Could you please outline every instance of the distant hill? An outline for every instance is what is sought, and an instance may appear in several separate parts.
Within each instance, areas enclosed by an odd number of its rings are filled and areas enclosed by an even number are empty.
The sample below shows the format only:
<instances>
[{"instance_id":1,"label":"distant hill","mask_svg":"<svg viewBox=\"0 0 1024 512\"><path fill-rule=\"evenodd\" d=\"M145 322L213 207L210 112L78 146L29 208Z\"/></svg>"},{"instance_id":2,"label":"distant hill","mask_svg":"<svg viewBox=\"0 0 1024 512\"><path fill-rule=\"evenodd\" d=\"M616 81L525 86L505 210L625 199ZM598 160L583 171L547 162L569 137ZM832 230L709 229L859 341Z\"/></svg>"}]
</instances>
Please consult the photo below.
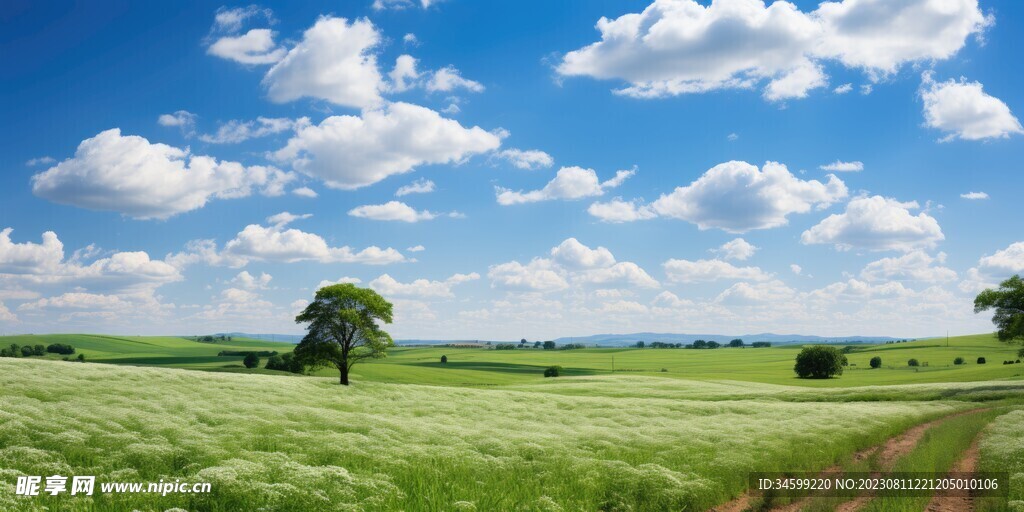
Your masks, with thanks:
<instances>
[{"instance_id":1,"label":"distant hill","mask_svg":"<svg viewBox=\"0 0 1024 512\"><path fill-rule=\"evenodd\" d=\"M796 343L880 343L903 338L860 336L826 337L809 335L764 333L739 335L701 334L654 333L644 333L616 334L601 334L579 337L564 337L553 340L560 344L569 343L580 343L588 345L609 346L621 346L633 344L638 341L672 343L683 343L687 344L699 339L721 343L726 343L733 339L739 338L748 343L759 341L767 341L775 344Z\"/></svg>"}]
</instances>

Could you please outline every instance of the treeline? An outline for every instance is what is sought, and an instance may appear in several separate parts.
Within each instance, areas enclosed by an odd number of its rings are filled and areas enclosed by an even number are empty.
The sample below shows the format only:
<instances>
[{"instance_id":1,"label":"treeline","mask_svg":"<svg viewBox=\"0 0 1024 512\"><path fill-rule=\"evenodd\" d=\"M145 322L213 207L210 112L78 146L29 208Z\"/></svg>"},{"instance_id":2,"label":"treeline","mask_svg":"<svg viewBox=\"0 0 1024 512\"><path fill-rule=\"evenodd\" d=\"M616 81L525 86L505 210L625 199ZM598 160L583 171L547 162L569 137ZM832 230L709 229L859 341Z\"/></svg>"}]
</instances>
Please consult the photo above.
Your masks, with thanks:
<instances>
[{"instance_id":1,"label":"treeline","mask_svg":"<svg viewBox=\"0 0 1024 512\"><path fill-rule=\"evenodd\" d=\"M746 345L743 340L738 338L732 340L726 345L713 341L703 340L699 339L690 344L658 342L645 343L644 341L639 341L633 345L636 348L675 349L715 349L723 347L736 348L742 348L746 347L757 348L766 348L771 347L771 342L759 341Z\"/></svg>"},{"instance_id":2,"label":"treeline","mask_svg":"<svg viewBox=\"0 0 1024 512\"><path fill-rule=\"evenodd\" d=\"M41 344L20 346L12 342L10 346L0 349L0 357L18 358L23 357L44 356L48 353L60 354L66 356L62 360L69 360L69 356L77 352L72 345L56 343L45 346ZM83 362L86 360L84 354L79 354L77 360Z\"/></svg>"},{"instance_id":3,"label":"treeline","mask_svg":"<svg viewBox=\"0 0 1024 512\"><path fill-rule=\"evenodd\" d=\"M214 343L218 341L231 341L233 337L225 335L210 335L200 336L196 335L198 336L193 336L193 340L198 342L205 343Z\"/></svg>"},{"instance_id":4,"label":"treeline","mask_svg":"<svg viewBox=\"0 0 1024 512\"><path fill-rule=\"evenodd\" d=\"M218 353L218 356L246 356L250 354L254 354L258 357L271 357L279 354L277 351L249 351L227 350L223 350Z\"/></svg>"}]
</instances>

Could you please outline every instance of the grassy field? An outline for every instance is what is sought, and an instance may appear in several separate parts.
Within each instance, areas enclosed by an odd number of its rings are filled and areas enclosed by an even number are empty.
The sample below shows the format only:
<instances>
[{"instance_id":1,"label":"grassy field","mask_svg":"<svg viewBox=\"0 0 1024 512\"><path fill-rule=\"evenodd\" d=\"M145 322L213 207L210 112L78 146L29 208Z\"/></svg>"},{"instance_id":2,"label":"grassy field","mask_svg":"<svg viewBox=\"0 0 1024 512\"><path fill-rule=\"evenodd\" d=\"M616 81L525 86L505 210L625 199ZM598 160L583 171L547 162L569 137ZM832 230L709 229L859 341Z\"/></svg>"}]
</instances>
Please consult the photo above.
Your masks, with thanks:
<instances>
[{"instance_id":1,"label":"grassy field","mask_svg":"<svg viewBox=\"0 0 1024 512\"><path fill-rule=\"evenodd\" d=\"M59 357L0 359L0 510L190 510L606 510L611 511L704 510L744 493L748 471L820 471L919 423L981 406L990 412L966 416L929 435L900 467L943 471L981 431L981 468L1014 473L1011 500L985 501L986 510L1024 510L1024 437L1024 366L1000 364L1016 355L1016 348L986 335L906 343L860 347L848 357L853 365L841 378L824 381L796 380L791 371L797 348L691 350L673 349L590 349L573 351L395 348L386 359L357 366L352 387L337 386L333 372L322 370L322 377L285 378L286 373L241 368L241 356L216 356L222 350L290 350L294 345L241 339L207 345L182 338L63 335L6 337L2 344L69 343L91 363L63 362ZM97 482L210 481L213 493L185 495L108 494L91 497L14 497L17 475L97 475ZM873 510L919 510L924 499L873 501ZM566 367L566 377L543 379L542 370L553 363ZM883 369L866 370L869 358L883 358ZM904 365L912 357L930 364L917 370ZM959 355L969 364L951 365ZM989 364L974 363L982 355Z\"/></svg>"}]
</instances>

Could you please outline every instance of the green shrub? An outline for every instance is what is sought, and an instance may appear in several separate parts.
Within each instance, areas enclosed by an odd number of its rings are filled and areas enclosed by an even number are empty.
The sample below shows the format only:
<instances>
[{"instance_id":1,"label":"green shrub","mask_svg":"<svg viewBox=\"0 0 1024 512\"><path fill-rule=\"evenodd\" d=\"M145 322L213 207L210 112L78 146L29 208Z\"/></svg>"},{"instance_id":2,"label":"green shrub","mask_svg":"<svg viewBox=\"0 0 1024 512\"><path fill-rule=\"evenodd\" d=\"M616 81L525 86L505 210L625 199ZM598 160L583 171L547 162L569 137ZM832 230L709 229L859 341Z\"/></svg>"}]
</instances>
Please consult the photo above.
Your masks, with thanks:
<instances>
[{"instance_id":1,"label":"green shrub","mask_svg":"<svg viewBox=\"0 0 1024 512\"><path fill-rule=\"evenodd\" d=\"M874 356L876 357L872 357L869 363L870 367L874 369L880 368L882 364L882 359L878 356Z\"/></svg>"},{"instance_id":2,"label":"green shrub","mask_svg":"<svg viewBox=\"0 0 1024 512\"><path fill-rule=\"evenodd\" d=\"M250 369L258 367L260 361L259 357L254 353L248 353L243 360L243 363L245 367Z\"/></svg>"},{"instance_id":3,"label":"green shrub","mask_svg":"<svg viewBox=\"0 0 1024 512\"><path fill-rule=\"evenodd\" d=\"M984 357L978 357L976 363L979 364L986 364L986 358Z\"/></svg>"},{"instance_id":4,"label":"green shrub","mask_svg":"<svg viewBox=\"0 0 1024 512\"><path fill-rule=\"evenodd\" d=\"M86 359L84 354L80 353L78 354L77 360L84 363Z\"/></svg>"},{"instance_id":5,"label":"green shrub","mask_svg":"<svg viewBox=\"0 0 1024 512\"><path fill-rule=\"evenodd\" d=\"M555 365L557 366L551 366L544 370L544 377L559 377L563 367Z\"/></svg>"},{"instance_id":6,"label":"green shrub","mask_svg":"<svg viewBox=\"0 0 1024 512\"><path fill-rule=\"evenodd\" d=\"M965 362L964 358L962 357L956 357L954 360L954 365L963 365Z\"/></svg>"},{"instance_id":7,"label":"green shrub","mask_svg":"<svg viewBox=\"0 0 1024 512\"><path fill-rule=\"evenodd\" d=\"M916 367L920 366L920 364L918 360L914 358L912 358L908 360L908 366L912 367Z\"/></svg>"},{"instance_id":8,"label":"green shrub","mask_svg":"<svg viewBox=\"0 0 1024 512\"><path fill-rule=\"evenodd\" d=\"M30 357L34 355L34 351L32 347L28 346L24 346L22 347L21 348L21 352L23 357Z\"/></svg>"},{"instance_id":9,"label":"green shrub","mask_svg":"<svg viewBox=\"0 0 1024 512\"><path fill-rule=\"evenodd\" d=\"M34 355L39 356L44 356L46 353L46 348L45 346L41 344L36 344L33 349Z\"/></svg>"},{"instance_id":10,"label":"green shrub","mask_svg":"<svg viewBox=\"0 0 1024 512\"><path fill-rule=\"evenodd\" d=\"M448 361L448 359L446 355L442 355L440 361L442 364L446 364Z\"/></svg>"},{"instance_id":11,"label":"green shrub","mask_svg":"<svg viewBox=\"0 0 1024 512\"><path fill-rule=\"evenodd\" d=\"M807 346L797 355L794 370L800 378L808 378L823 379L841 375L846 358L836 347L824 346Z\"/></svg>"}]
</instances>

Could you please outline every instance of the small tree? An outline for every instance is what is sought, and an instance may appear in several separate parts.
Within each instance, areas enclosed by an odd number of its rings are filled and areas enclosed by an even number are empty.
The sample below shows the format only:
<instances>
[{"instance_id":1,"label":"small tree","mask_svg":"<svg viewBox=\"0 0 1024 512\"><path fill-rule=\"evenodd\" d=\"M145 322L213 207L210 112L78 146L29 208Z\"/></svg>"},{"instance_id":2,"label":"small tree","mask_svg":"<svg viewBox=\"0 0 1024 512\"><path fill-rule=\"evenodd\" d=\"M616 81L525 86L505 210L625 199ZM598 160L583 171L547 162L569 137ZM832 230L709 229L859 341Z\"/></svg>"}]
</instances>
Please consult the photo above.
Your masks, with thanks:
<instances>
[{"instance_id":1,"label":"small tree","mask_svg":"<svg viewBox=\"0 0 1024 512\"><path fill-rule=\"evenodd\" d=\"M544 377L559 377L562 367L557 365L555 366L551 366L544 370Z\"/></svg>"},{"instance_id":2,"label":"small tree","mask_svg":"<svg viewBox=\"0 0 1024 512\"><path fill-rule=\"evenodd\" d=\"M281 371L285 370L283 359L280 355L275 355L269 357L266 362L264 368L270 370L277 370Z\"/></svg>"},{"instance_id":3,"label":"small tree","mask_svg":"<svg viewBox=\"0 0 1024 512\"><path fill-rule=\"evenodd\" d=\"M837 348L829 346L807 346L797 355L794 370L800 378L826 379L843 374L843 364L846 358Z\"/></svg>"},{"instance_id":4,"label":"small tree","mask_svg":"<svg viewBox=\"0 0 1024 512\"><path fill-rule=\"evenodd\" d=\"M980 365L981 364L986 364L986 362L987 362L985 357L978 357L976 363Z\"/></svg>"},{"instance_id":5,"label":"small tree","mask_svg":"<svg viewBox=\"0 0 1024 512\"><path fill-rule=\"evenodd\" d=\"M33 347L29 346L25 346L21 347L21 352L23 357L30 357L34 355L34 351Z\"/></svg>"},{"instance_id":6,"label":"small tree","mask_svg":"<svg viewBox=\"0 0 1024 512\"><path fill-rule=\"evenodd\" d=\"M638 348L642 349L645 348L645 342L643 341L639 341L635 343L635 347Z\"/></svg>"},{"instance_id":7,"label":"small tree","mask_svg":"<svg viewBox=\"0 0 1024 512\"><path fill-rule=\"evenodd\" d=\"M870 359L869 364L872 369L877 369L881 367L882 365L882 360L879 356L875 356Z\"/></svg>"},{"instance_id":8,"label":"small tree","mask_svg":"<svg viewBox=\"0 0 1024 512\"><path fill-rule=\"evenodd\" d=\"M1000 283L999 289L986 289L977 296L974 302L974 312L978 313L991 309L995 310L992 320L996 326L998 339L1002 341L1010 341L1024 338L1024 282L1019 275L1015 275Z\"/></svg>"},{"instance_id":9,"label":"small tree","mask_svg":"<svg viewBox=\"0 0 1024 512\"><path fill-rule=\"evenodd\" d=\"M908 360L908 366L913 367L918 367L920 364L918 360L914 358L912 358Z\"/></svg>"},{"instance_id":10,"label":"small tree","mask_svg":"<svg viewBox=\"0 0 1024 512\"><path fill-rule=\"evenodd\" d=\"M86 359L85 355L83 353L79 353L78 357L77 358L78 361L84 363Z\"/></svg>"},{"instance_id":11,"label":"small tree","mask_svg":"<svg viewBox=\"0 0 1024 512\"><path fill-rule=\"evenodd\" d=\"M553 341L544 341L542 346L544 350L552 350L556 349L556 343Z\"/></svg>"},{"instance_id":12,"label":"small tree","mask_svg":"<svg viewBox=\"0 0 1024 512\"><path fill-rule=\"evenodd\" d=\"M41 344L36 344L33 348L34 355L39 356L44 356L46 353L46 348L45 346Z\"/></svg>"},{"instance_id":13,"label":"small tree","mask_svg":"<svg viewBox=\"0 0 1024 512\"><path fill-rule=\"evenodd\" d=\"M258 367L260 362L259 356L254 353L248 353L243 360L243 363L245 367L250 369Z\"/></svg>"},{"instance_id":14,"label":"small tree","mask_svg":"<svg viewBox=\"0 0 1024 512\"><path fill-rule=\"evenodd\" d=\"M734 339L729 342L729 347L735 348L739 348L744 347L744 343L742 339Z\"/></svg>"},{"instance_id":15,"label":"small tree","mask_svg":"<svg viewBox=\"0 0 1024 512\"><path fill-rule=\"evenodd\" d=\"M323 287L317 291L314 300L296 318L296 323L308 323L306 335L295 349L295 356L304 364L312 366L333 366L338 369L341 385L349 385L349 374L352 366L365 359L386 357L386 349L394 344L391 336L380 327L378 321L389 325L392 321L392 304L371 289L357 287L349 282Z\"/></svg>"},{"instance_id":16,"label":"small tree","mask_svg":"<svg viewBox=\"0 0 1024 512\"><path fill-rule=\"evenodd\" d=\"M528 342L526 342L528 341L524 338L520 340L520 347L525 347Z\"/></svg>"},{"instance_id":17,"label":"small tree","mask_svg":"<svg viewBox=\"0 0 1024 512\"><path fill-rule=\"evenodd\" d=\"M963 365L965 362L964 358L962 357L956 357L954 360L954 365Z\"/></svg>"},{"instance_id":18,"label":"small tree","mask_svg":"<svg viewBox=\"0 0 1024 512\"><path fill-rule=\"evenodd\" d=\"M442 364L446 364L448 361L448 359L446 355L442 355L440 361Z\"/></svg>"}]
</instances>

